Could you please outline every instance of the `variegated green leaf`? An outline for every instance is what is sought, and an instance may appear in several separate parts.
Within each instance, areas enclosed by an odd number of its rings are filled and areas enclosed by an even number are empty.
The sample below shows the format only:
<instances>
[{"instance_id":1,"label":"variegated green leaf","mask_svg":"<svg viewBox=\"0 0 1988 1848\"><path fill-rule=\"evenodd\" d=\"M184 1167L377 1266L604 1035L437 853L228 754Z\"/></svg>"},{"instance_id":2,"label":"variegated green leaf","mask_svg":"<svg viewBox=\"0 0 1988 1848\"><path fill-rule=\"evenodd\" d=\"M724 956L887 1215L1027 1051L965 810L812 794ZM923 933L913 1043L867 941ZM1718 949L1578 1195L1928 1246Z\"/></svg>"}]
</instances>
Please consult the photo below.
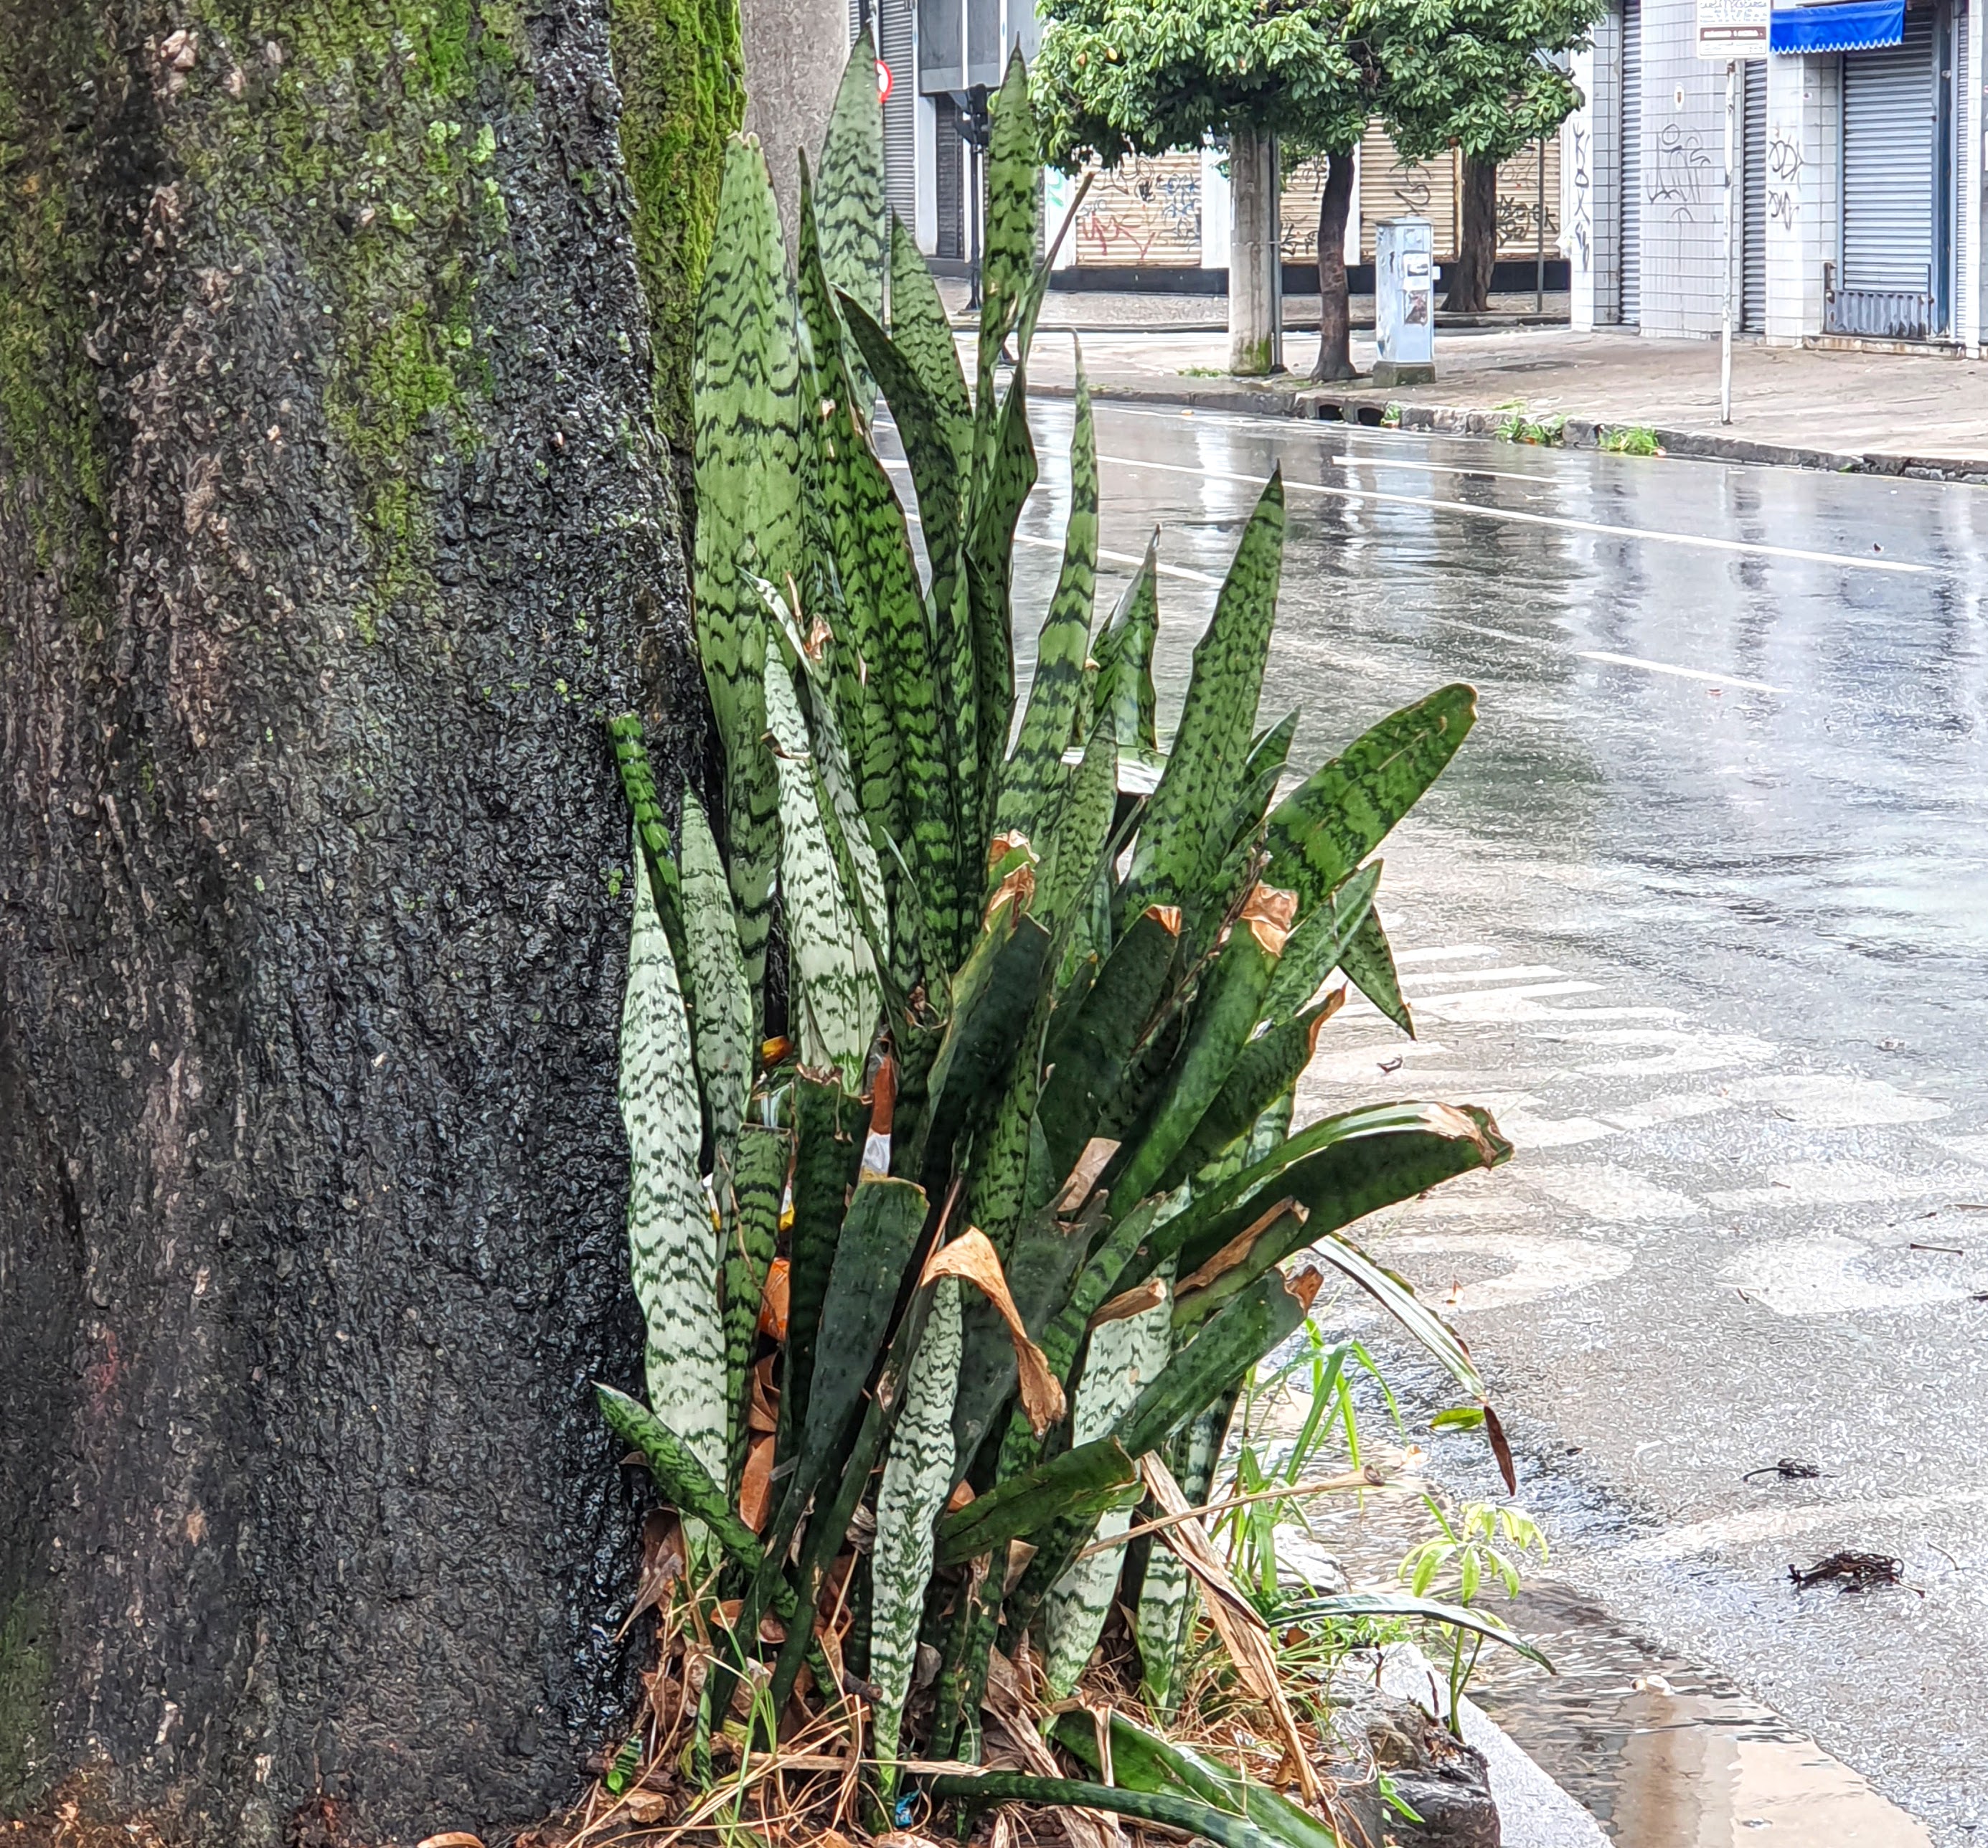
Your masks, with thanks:
<instances>
[{"instance_id":1,"label":"variegated green leaf","mask_svg":"<svg viewBox=\"0 0 1988 1848\"><path fill-rule=\"evenodd\" d=\"M1046 852L1049 798L1063 784L1063 755L1070 742L1081 698L1095 592L1098 522L1098 479L1091 407L1080 351L1076 355L1074 420L1070 455L1070 505L1061 573L1038 640L1036 663L1021 727L1003 775L995 825L998 832L1019 831Z\"/></svg>"},{"instance_id":2,"label":"variegated green leaf","mask_svg":"<svg viewBox=\"0 0 1988 1848\"><path fill-rule=\"evenodd\" d=\"M1370 908L1345 945L1340 964L1351 982L1379 1012L1412 1038L1415 1036L1412 1012L1401 992L1391 948L1377 912Z\"/></svg>"},{"instance_id":3,"label":"variegated green leaf","mask_svg":"<svg viewBox=\"0 0 1988 1848\"><path fill-rule=\"evenodd\" d=\"M687 1019L674 964L650 894L647 870L638 851L635 856L633 918L620 1039L618 1096L631 1156L628 1227L633 1283L647 1329L647 1382L651 1407L716 1481L725 1479L727 1431L723 1343L718 1291L717 1237L697 1166L702 1133Z\"/></svg>"},{"instance_id":4,"label":"variegated green leaf","mask_svg":"<svg viewBox=\"0 0 1988 1848\"><path fill-rule=\"evenodd\" d=\"M1155 529L1138 573L1126 587L1092 646L1100 671L1097 710L1111 713L1122 748L1158 758L1157 700L1151 667L1158 626L1156 554L1158 532Z\"/></svg>"},{"instance_id":5,"label":"variegated green leaf","mask_svg":"<svg viewBox=\"0 0 1988 1848\"><path fill-rule=\"evenodd\" d=\"M1263 1002L1263 1018L1274 1021L1289 1017L1306 1005L1342 961L1355 932L1370 914L1382 865L1378 861L1362 870L1305 916L1290 936Z\"/></svg>"},{"instance_id":6,"label":"variegated green leaf","mask_svg":"<svg viewBox=\"0 0 1988 1848\"><path fill-rule=\"evenodd\" d=\"M708 821L694 792L686 787L683 797L681 884L685 934L691 976L688 999L693 1026L697 1072L715 1150L722 1160L729 1160L749 1094L755 1051L753 1011L729 882Z\"/></svg>"},{"instance_id":7,"label":"variegated green leaf","mask_svg":"<svg viewBox=\"0 0 1988 1848\"><path fill-rule=\"evenodd\" d=\"M1073 1413L1073 1442L1079 1444L1108 1434L1128 1411L1142 1389L1157 1378L1165 1366L1170 1350L1168 1307L1163 1303L1141 1315L1107 1323L1093 1333ZM1111 1549L1075 1562L1056 1583L1043 1603L1046 1678L1054 1698L1068 1695L1098 1642L1124 1562L1122 1549ZM1111 1539L1124 1532L1131 1520L1130 1509L1109 1511L1099 1520L1097 1538Z\"/></svg>"},{"instance_id":8,"label":"variegated green leaf","mask_svg":"<svg viewBox=\"0 0 1988 1848\"><path fill-rule=\"evenodd\" d=\"M1162 1718L1170 1718L1178 1708L1181 1691L1181 1657L1192 1612L1194 1589L1186 1566L1178 1554L1165 1544L1155 1544L1148 1553L1134 1619L1134 1634L1141 1665L1141 1696L1150 1709Z\"/></svg>"},{"instance_id":9,"label":"variegated green leaf","mask_svg":"<svg viewBox=\"0 0 1988 1848\"><path fill-rule=\"evenodd\" d=\"M1016 326L1034 266L1040 223L1040 148L1023 60L1018 48L1010 56L1000 90L990 103L989 141L986 159L986 216L982 269L982 306L979 336L979 367L982 394L987 395L1002 345Z\"/></svg>"},{"instance_id":10,"label":"variegated green leaf","mask_svg":"<svg viewBox=\"0 0 1988 1848\"><path fill-rule=\"evenodd\" d=\"M1016 522L1038 475L1036 461L1027 417L1026 372L1016 367L976 489L965 558L975 699L975 801L969 811L973 831L962 848L977 856L993 831L992 810L1012 721L1015 694L1012 608L1012 566Z\"/></svg>"},{"instance_id":11,"label":"variegated green leaf","mask_svg":"<svg viewBox=\"0 0 1988 1848\"><path fill-rule=\"evenodd\" d=\"M882 106L877 86L874 46L868 31L859 34L850 53L822 145L818 202L821 262L829 284L863 302L873 315L881 319L888 256L888 230ZM867 427L875 397L874 384L859 367L851 377L859 426Z\"/></svg>"},{"instance_id":12,"label":"variegated green leaf","mask_svg":"<svg viewBox=\"0 0 1988 1848\"><path fill-rule=\"evenodd\" d=\"M834 1068L849 1090L860 1089L867 1056L879 1023L882 998L871 951L836 870L825 833L812 770L810 745L787 668L777 647L768 649L764 665L765 702L779 778L781 888L790 950L790 1006L803 1063L814 1069Z\"/></svg>"},{"instance_id":13,"label":"variegated green leaf","mask_svg":"<svg viewBox=\"0 0 1988 1848\"><path fill-rule=\"evenodd\" d=\"M887 1797L894 1783L902 1711L915 1664L918 1627L933 1563L935 1521L952 1487L954 1451L951 1422L961 1346L961 1285L950 1277L938 1282L890 1444L877 1499L875 1537L871 1564L872 1579L869 1674L880 1695L874 1707L874 1755L880 1761Z\"/></svg>"},{"instance_id":14,"label":"variegated green leaf","mask_svg":"<svg viewBox=\"0 0 1988 1848\"><path fill-rule=\"evenodd\" d=\"M963 493L971 459L972 414L952 329L931 273L909 231L893 215L890 234L890 336L910 372L931 403L943 437L953 453L955 477Z\"/></svg>"},{"instance_id":15,"label":"variegated green leaf","mask_svg":"<svg viewBox=\"0 0 1988 1848\"><path fill-rule=\"evenodd\" d=\"M756 138L740 137L729 144L721 189L718 219L700 300L693 388L697 502L694 606L699 652L725 754L729 867L749 988L756 998L762 986L772 887L779 848L777 781L764 741L764 624L746 569L780 583L803 569L801 369L796 315L770 180Z\"/></svg>"},{"instance_id":16,"label":"variegated green leaf","mask_svg":"<svg viewBox=\"0 0 1988 1848\"><path fill-rule=\"evenodd\" d=\"M779 1221L793 1146L787 1132L752 1123L739 1130L735 1155L731 1163L728 1206L722 1228L723 1326L725 1342L727 1402L729 1409L728 1488L735 1499L747 1452L753 1356L762 1292L777 1244Z\"/></svg>"},{"instance_id":17,"label":"variegated green leaf","mask_svg":"<svg viewBox=\"0 0 1988 1848\"><path fill-rule=\"evenodd\" d=\"M1272 475L1245 530L1207 630L1196 647L1188 691L1164 772L1144 818L1127 887L1127 908L1131 913L1156 901L1198 910L1209 877L1228 850L1228 826L1250 749L1276 599L1284 529L1284 498L1280 474Z\"/></svg>"},{"instance_id":18,"label":"variegated green leaf","mask_svg":"<svg viewBox=\"0 0 1988 1848\"><path fill-rule=\"evenodd\" d=\"M1301 712L1296 708L1275 725L1265 731L1253 744L1242 773L1241 789L1229 824L1232 845L1251 839L1263 821L1283 770Z\"/></svg>"},{"instance_id":19,"label":"variegated green leaf","mask_svg":"<svg viewBox=\"0 0 1988 1848\"><path fill-rule=\"evenodd\" d=\"M1270 883L1299 892L1300 914L1315 906L1361 863L1439 775L1475 722L1475 690L1466 684L1444 688L1380 721L1290 794L1270 816L1266 838Z\"/></svg>"},{"instance_id":20,"label":"variegated green leaf","mask_svg":"<svg viewBox=\"0 0 1988 1848\"><path fill-rule=\"evenodd\" d=\"M1066 765L1043 864L1038 872L1035 914L1052 934L1074 932L1105 871L1104 858L1116 806L1117 742L1108 715L1093 728L1080 762L1073 772Z\"/></svg>"}]
</instances>

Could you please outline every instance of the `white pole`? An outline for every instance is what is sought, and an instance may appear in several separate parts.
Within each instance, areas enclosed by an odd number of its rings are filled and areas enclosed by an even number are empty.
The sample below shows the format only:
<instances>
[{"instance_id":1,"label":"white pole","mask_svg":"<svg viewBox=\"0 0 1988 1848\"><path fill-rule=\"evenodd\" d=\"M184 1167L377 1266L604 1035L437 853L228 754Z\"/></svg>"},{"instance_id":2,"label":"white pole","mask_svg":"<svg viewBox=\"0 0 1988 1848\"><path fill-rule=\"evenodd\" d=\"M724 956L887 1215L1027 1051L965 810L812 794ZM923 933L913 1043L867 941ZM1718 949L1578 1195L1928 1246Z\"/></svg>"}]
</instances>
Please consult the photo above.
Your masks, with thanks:
<instances>
[{"instance_id":1,"label":"white pole","mask_svg":"<svg viewBox=\"0 0 1988 1848\"><path fill-rule=\"evenodd\" d=\"M1737 60L1729 60L1726 70L1724 151L1724 258L1722 318L1720 402L1722 424L1732 422L1731 401L1732 343L1734 316L1733 287L1734 225L1734 169Z\"/></svg>"}]
</instances>

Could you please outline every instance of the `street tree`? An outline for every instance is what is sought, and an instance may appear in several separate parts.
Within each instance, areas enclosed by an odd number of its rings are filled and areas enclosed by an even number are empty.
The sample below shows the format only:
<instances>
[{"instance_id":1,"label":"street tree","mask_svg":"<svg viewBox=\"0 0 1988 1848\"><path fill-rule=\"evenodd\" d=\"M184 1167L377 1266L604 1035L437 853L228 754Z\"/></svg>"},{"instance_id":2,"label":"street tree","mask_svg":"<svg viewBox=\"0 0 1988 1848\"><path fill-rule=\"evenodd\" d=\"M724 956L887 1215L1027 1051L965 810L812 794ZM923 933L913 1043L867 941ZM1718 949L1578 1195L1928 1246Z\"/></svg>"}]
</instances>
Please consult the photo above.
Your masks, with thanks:
<instances>
[{"instance_id":1,"label":"street tree","mask_svg":"<svg viewBox=\"0 0 1988 1848\"><path fill-rule=\"evenodd\" d=\"M0 0L0 1816L63 1813L191 1844L404 1840L465 1826L509 1834L569 1802L630 1688L610 1614L627 1605L635 1535L590 1383L638 1378L642 1331L628 1286L615 1050L629 931L628 831L601 718L639 709L667 789L704 756L670 437L688 439L688 303L710 236L724 137L740 114L735 15L718 0L294 5Z\"/></svg>"},{"instance_id":2,"label":"street tree","mask_svg":"<svg viewBox=\"0 0 1988 1848\"><path fill-rule=\"evenodd\" d=\"M1374 103L1375 63L1363 39L1361 22L1374 0L1051 0L1034 79L1047 160L1070 171L1094 158L1109 167L1128 155L1199 146L1209 135L1227 139L1237 250L1268 248L1265 262L1278 262L1278 208L1263 144L1281 137L1327 162L1317 235L1322 331L1316 377L1334 380L1354 377L1350 356L1344 238L1352 195L1354 152ZM1266 292L1231 262L1232 366L1242 373L1266 370L1267 329L1238 304Z\"/></svg>"},{"instance_id":3,"label":"street tree","mask_svg":"<svg viewBox=\"0 0 1988 1848\"><path fill-rule=\"evenodd\" d=\"M1368 42L1379 66L1376 88L1381 113L1398 152L1409 161L1426 160L1454 147L1463 157L1457 262L1443 306L1452 312L1482 313L1487 306L1497 242L1497 168L1529 146L1553 133L1582 100L1565 67L1564 52L1585 43L1588 30L1604 9L1604 0L1381 0L1373 8Z\"/></svg>"}]
</instances>

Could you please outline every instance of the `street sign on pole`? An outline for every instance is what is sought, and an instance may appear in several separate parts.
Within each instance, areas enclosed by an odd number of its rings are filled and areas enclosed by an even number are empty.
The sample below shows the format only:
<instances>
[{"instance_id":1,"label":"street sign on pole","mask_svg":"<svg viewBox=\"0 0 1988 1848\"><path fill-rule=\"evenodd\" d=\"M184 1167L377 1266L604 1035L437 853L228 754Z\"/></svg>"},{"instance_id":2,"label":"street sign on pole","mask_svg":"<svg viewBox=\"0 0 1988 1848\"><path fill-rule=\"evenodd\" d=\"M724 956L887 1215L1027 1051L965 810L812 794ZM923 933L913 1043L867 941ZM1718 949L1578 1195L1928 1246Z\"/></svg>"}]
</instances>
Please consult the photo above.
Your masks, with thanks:
<instances>
[{"instance_id":1,"label":"street sign on pole","mask_svg":"<svg viewBox=\"0 0 1988 1848\"><path fill-rule=\"evenodd\" d=\"M1767 57L1769 50L1771 0L1696 0L1695 49L1699 59L1723 60Z\"/></svg>"}]
</instances>

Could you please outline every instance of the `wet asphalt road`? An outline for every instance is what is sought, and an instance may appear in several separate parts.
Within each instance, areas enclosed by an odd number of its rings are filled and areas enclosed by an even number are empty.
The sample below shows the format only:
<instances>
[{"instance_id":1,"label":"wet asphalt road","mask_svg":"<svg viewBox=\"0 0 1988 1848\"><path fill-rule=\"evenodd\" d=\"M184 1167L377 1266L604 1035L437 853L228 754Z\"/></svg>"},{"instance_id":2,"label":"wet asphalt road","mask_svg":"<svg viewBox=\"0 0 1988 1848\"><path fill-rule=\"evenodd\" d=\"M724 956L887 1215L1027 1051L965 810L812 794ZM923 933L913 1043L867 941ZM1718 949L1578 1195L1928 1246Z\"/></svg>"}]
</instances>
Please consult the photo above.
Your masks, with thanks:
<instances>
[{"instance_id":1,"label":"wet asphalt road","mask_svg":"<svg viewBox=\"0 0 1988 1848\"><path fill-rule=\"evenodd\" d=\"M1432 1096L1488 1105L1519 1149L1514 1162L1368 1225L1374 1244L1456 1316L1487 1373L1521 1451L1521 1495L1554 1539L1555 1576L1787 1715L1949 1843L1988 1839L1988 1057L1987 493L1931 484L1622 458L1165 410L1100 409L1106 601L1161 524L1163 698L1177 710L1195 640L1259 481L1280 464L1290 508L1283 603L1262 718L1303 705L1292 767L1307 772L1382 714L1451 679L1479 689L1479 723L1447 775L1385 848L1381 902L1422 1030L1412 1046L1357 1003L1328 1029L1300 1101L1308 1114L1392 1096ZM1050 404L1036 419L1045 480L1025 515L1018 606L1025 623L1046 604L1061 542L1068 409ZM1841 1547L1896 1555L1912 1588L1853 1596L1791 1588L1787 1570ZM1435 1444L1436 1473L1474 1491L1493 1482L1472 1439ZM1740 1478L1784 1455L1819 1464L1816 1481ZM1344 1299L1335 1313L1372 1336L1384 1332ZM1764 1823L1753 1843L1803 1837Z\"/></svg>"}]
</instances>

